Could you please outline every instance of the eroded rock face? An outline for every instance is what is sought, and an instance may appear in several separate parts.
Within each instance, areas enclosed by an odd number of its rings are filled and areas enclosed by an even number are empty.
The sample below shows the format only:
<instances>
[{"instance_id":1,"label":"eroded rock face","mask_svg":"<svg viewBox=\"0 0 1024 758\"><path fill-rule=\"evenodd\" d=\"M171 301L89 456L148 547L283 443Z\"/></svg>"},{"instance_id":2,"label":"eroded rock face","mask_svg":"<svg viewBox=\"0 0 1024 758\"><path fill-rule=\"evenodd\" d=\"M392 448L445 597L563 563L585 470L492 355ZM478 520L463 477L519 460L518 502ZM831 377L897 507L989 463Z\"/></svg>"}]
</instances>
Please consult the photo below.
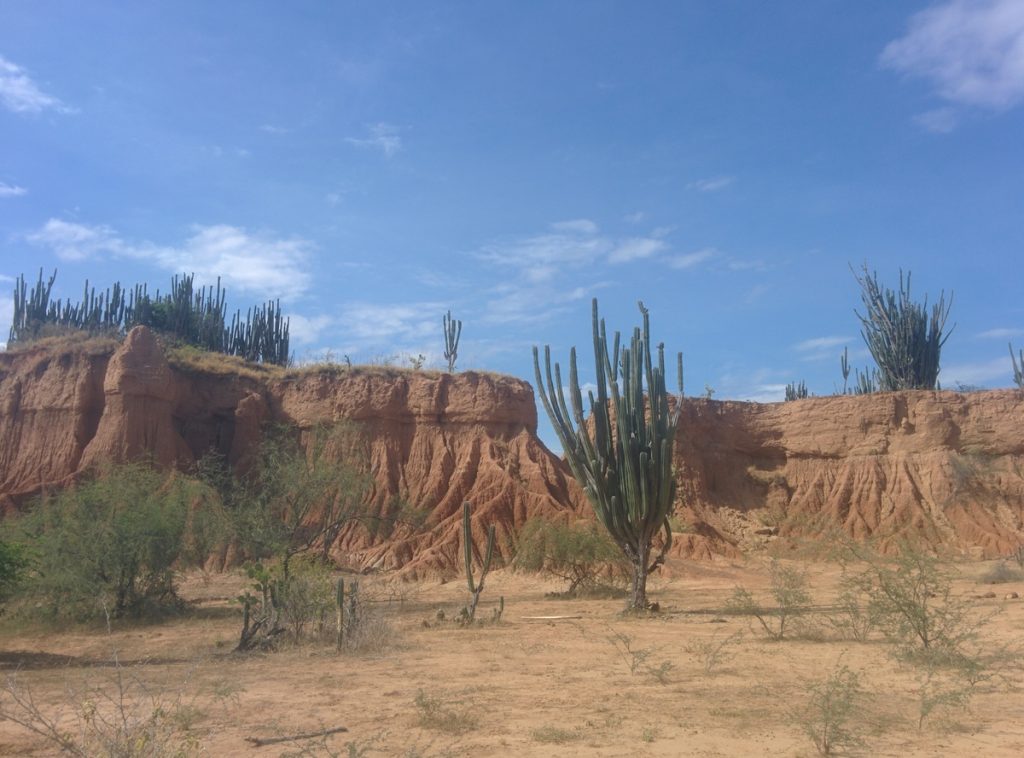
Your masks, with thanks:
<instances>
[{"instance_id":1,"label":"eroded rock face","mask_svg":"<svg viewBox=\"0 0 1024 758\"><path fill-rule=\"evenodd\" d=\"M286 424L307 430L316 425L347 421L358 427L364 464L370 481L367 504L372 514L388 517L401 502L426 512L428 530L420 534L400 526L386 537L356 523L343 531L331 552L339 562L358 568L402 569L408 576L450 573L461 565L461 505L466 499L474 505L474 542L484 543L487 524L496 524L498 553L509 559L513 536L528 518L538 515L564 519L584 510L580 492L560 461L542 445L536 435L536 410L530 385L514 378L465 372L455 375L382 369L299 373L278 378L175 370L169 366L160 345L148 328L134 328L120 347L96 354L67 347L54 356L43 350L0 355L0 495L10 508L49 486L64 486L93 463L103 460L123 461L148 457L158 464L186 469L211 449L220 453L238 470L245 471L268 423Z\"/></svg>"},{"instance_id":2,"label":"eroded rock face","mask_svg":"<svg viewBox=\"0 0 1024 758\"><path fill-rule=\"evenodd\" d=\"M355 523L342 533L331 552L338 561L359 568L401 569L411 576L458 572L461 561L461 503L468 499L474 506L474 541L481 546L488 522L496 524L498 552L508 558L513 536L528 518L539 515L560 519L590 516L590 509L563 461L546 449L536 436L537 413L531 385L514 378L469 372L454 375L381 369L292 373L210 372L172 368L153 334L140 326L119 346L38 347L0 354L0 505L15 508L46 487L64 486L93 462L149 457L161 465L186 468L212 449L244 472L269 422L309 429L318 424L350 421L361 430L365 472L369 475L368 508L387 517L401 502L427 512L427 532L400 527L386 537ZM1024 540L1024 394L1009 390L974 393L909 392L857 397L812 398L791 403L759 404L687 399L675 455L682 519L695 525L675 538L673 555L701 558L809 540L825 543L835 532L892 546L903 536L958 550L1001 555Z\"/></svg>"},{"instance_id":3,"label":"eroded rock face","mask_svg":"<svg viewBox=\"0 0 1024 758\"><path fill-rule=\"evenodd\" d=\"M963 551L975 549L988 556L1001 555L1024 541L1024 392L1001 390L971 393L917 391L806 399L789 403L765 404L688 400L684 407L676 452L679 490L692 518L703 521L737 545L763 544L775 538L791 544L803 539L826 541L837 532L859 540L876 539L883 548L891 548L904 538ZM777 535L753 533L763 526L777 527Z\"/></svg>"}]
</instances>

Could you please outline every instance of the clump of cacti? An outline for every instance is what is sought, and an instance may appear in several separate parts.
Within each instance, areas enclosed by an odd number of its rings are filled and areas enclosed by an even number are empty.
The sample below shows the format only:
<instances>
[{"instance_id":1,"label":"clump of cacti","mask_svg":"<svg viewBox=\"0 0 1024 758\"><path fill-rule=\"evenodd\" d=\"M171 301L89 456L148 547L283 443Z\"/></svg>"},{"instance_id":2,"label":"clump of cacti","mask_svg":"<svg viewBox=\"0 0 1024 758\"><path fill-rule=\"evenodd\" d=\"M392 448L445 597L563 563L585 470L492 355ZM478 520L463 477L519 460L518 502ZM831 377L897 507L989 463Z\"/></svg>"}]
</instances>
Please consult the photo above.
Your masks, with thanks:
<instances>
[{"instance_id":1,"label":"clump of cacti","mask_svg":"<svg viewBox=\"0 0 1024 758\"><path fill-rule=\"evenodd\" d=\"M881 391L890 391L910 389L935 389L938 381L941 349L951 332L943 332L952 304L952 295L947 305L944 292L928 312L927 296L923 303L912 302L910 291L910 273L900 272L900 287L898 293L880 285L876 273L870 275L865 264L862 277L854 273L855 278L860 286L865 315L855 312L862 324L862 336L878 368L878 386Z\"/></svg>"},{"instance_id":2,"label":"clump of cacti","mask_svg":"<svg viewBox=\"0 0 1024 758\"><path fill-rule=\"evenodd\" d=\"M786 385L785 392L785 401L795 401L795 400L807 398L809 395L805 382L801 380L799 383L791 382Z\"/></svg>"},{"instance_id":3,"label":"clump of cacti","mask_svg":"<svg viewBox=\"0 0 1024 758\"><path fill-rule=\"evenodd\" d=\"M239 311L234 314L230 326L226 324L226 292L218 279L216 286L194 289L194 275L174 276L169 293L149 295L146 285L136 285L129 291L116 282L110 289L98 294L87 282L80 302L50 298L57 270L45 281L41 268L37 282L29 291L24 275L18 277L14 291L14 312L8 343L26 342L44 336L53 331L72 329L91 333L124 334L134 326L145 325L174 339L204 349L242 357L249 361L286 365L289 360L289 323L282 313L279 301L269 301L261 306L249 309L244 321Z\"/></svg>"},{"instance_id":4,"label":"clump of cacti","mask_svg":"<svg viewBox=\"0 0 1024 758\"><path fill-rule=\"evenodd\" d=\"M616 332L610 352L606 330L595 299L592 304L592 325L597 391L588 393L591 418L585 419L574 347L570 352L569 384L564 384L558 363L552 364L549 347L545 347L546 375L542 376L538 351L535 346L533 352L538 393L556 431L573 474L582 485L595 513L630 563L632 575L629 611L647 610L646 584L648 575L662 564L672 541L669 517L673 511L676 485L671 464L682 400L682 355L678 354L679 392L673 407L667 390L663 344L651 345L648 310L639 302L644 328L634 328L629 347L620 348L620 335ZM664 535L660 555L650 561L655 536L661 531ZM564 392L567 385L570 396L568 404ZM651 358L657 349L657 363Z\"/></svg>"},{"instance_id":5,"label":"clump of cacti","mask_svg":"<svg viewBox=\"0 0 1024 758\"><path fill-rule=\"evenodd\" d=\"M453 373L455 369L459 341L461 336L462 324L462 320L453 320L450 309L443 318L443 322L445 345L445 349L444 356L448 365L448 372Z\"/></svg>"},{"instance_id":6,"label":"clump of cacti","mask_svg":"<svg viewBox=\"0 0 1024 758\"><path fill-rule=\"evenodd\" d=\"M1009 343L1009 350L1013 367L1013 380L1019 389L1024 390L1024 349L1020 350L1018 363L1018 357L1014 355L1012 343Z\"/></svg>"}]
</instances>

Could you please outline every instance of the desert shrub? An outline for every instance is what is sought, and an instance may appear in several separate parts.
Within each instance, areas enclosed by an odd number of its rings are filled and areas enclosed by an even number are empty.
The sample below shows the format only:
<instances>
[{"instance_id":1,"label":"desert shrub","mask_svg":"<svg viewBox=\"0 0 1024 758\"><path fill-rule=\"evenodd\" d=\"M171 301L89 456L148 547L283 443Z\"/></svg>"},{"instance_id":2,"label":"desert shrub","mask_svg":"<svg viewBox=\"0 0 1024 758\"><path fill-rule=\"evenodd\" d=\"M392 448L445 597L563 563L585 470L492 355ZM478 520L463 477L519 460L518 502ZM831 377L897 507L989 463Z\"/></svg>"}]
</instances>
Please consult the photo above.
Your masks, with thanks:
<instances>
[{"instance_id":1,"label":"desert shrub","mask_svg":"<svg viewBox=\"0 0 1024 758\"><path fill-rule=\"evenodd\" d=\"M997 584L1021 581L1024 577L1024 572L1010 566L1007 561L1001 560L985 572L979 577L979 582L986 584Z\"/></svg>"},{"instance_id":2,"label":"desert shrub","mask_svg":"<svg viewBox=\"0 0 1024 758\"><path fill-rule=\"evenodd\" d=\"M10 596L16 592L19 584L23 579L27 563L24 553L24 547L18 544L0 539L0 613L3 609L3 605Z\"/></svg>"},{"instance_id":3,"label":"desert shrub","mask_svg":"<svg viewBox=\"0 0 1024 758\"><path fill-rule=\"evenodd\" d=\"M175 473L165 474L141 463L106 467L90 479L55 494L44 496L14 525L15 532L28 547L31 568L22 587L22 594L31 599L35 609L45 615L85 620L105 614L115 617L148 615L179 604L174 583L174 566L203 558L190 550L189 525L199 526L191 514L194 501L198 509L216 507L215 502L203 502L203 487Z\"/></svg>"},{"instance_id":4,"label":"desert shrub","mask_svg":"<svg viewBox=\"0 0 1024 758\"><path fill-rule=\"evenodd\" d=\"M450 702L440 696L432 696L419 689L414 701L417 712L419 724L424 728L455 735L463 734L479 727L480 719L476 712L457 701Z\"/></svg>"},{"instance_id":5,"label":"desert shrub","mask_svg":"<svg viewBox=\"0 0 1024 758\"><path fill-rule=\"evenodd\" d=\"M569 582L564 596L575 597L597 590L604 584L616 581L621 584L629 569L623 553L596 521L568 525L539 519L530 519L521 530L516 546L514 565L518 570L543 572Z\"/></svg>"},{"instance_id":6,"label":"desert shrub","mask_svg":"<svg viewBox=\"0 0 1024 758\"><path fill-rule=\"evenodd\" d=\"M811 740L819 755L826 756L833 755L839 750L860 745L863 740L853 732L850 725L851 717L856 714L864 697L858 674L844 665L837 665L824 680L808 685L809 697L804 706L790 712L790 718Z\"/></svg>"},{"instance_id":7,"label":"desert shrub","mask_svg":"<svg viewBox=\"0 0 1024 758\"><path fill-rule=\"evenodd\" d=\"M955 656L965 644L974 639L981 620L971 616L969 603L953 595L951 572L939 559L909 545L903 545L897 558L890 560L870 558L867 569L855 580L859 590L869 597L869 610L878 620L880 628L889 640L897 644L902 655L911 657L918 653L940 657Z\"/></svg>"},{"instance_id":8,"label":"desert shrub","mask_svg":"<svg viewBox=\"0 0 1024 758\"><path fill-rule=\"evenodd\" d=\"M775 640L783 640L791 623L809 611L812 600L805 572L773 559L769 567L770 583L770 593L775 602L775 606L764 606L757 602L751 593L743 587L736 587L732 596L725 606L730 613L755 617L767 636Z\"/></svg>"},{"instance_id":9,"label":"desert shrub","mask_svg":"<svg viewBox=\"0 0 1024 758\"><path fill-rule=\"evenodd\" d=\"M700 663L705 674L713 675L720 666L733 657L733 651L729 648L740 643L743 637L743 632L739 631L724 637L714 636L710 639L696 639L691 641L684 646L684 650Z\"/></svg>"},{"instance_id":10,"label":"desert shrub","mask_svg":"<svg viewBox=\"0 0 1024 758\"><path fill-rule=\"evenodd\" d=\"M186 699L181 691L168 693L158 691L146 685L133 671L122 666L115 656L113 672L108 681L89 681L77 686L68 683L63 701L52 707L44 706L16 673L9 676L0 691L0 721L9 721L38 736L56 752L79 757L108 756L119 758L181 758L203 754L197 737L192 728L196 713L194 705Z\"/></svg>"},{"instance_id":11,"label":"desert shrub","mask_svg":"<svg viewBox=\"0 0 1024 758\"><path fill-rule=\"evenodd\" d=\"M671 661L665 660L655 663L652 658L658 651L658 647L654 646L640 647L636 646L633 638L629 635L619 632L612 631L608 639L617 653L623 660L633 675L648 675L663 685L668 683L670 673L674 670L675 666Z\"/></svg>"},{"instance_id":12,"label":"desert shrub","mask_svg":"<svg viewBox=\"0 0 1024 758\"><path fill-rule=\"evenodd\" d=\"M868 641L879 624L877 606L871 602L871 597L859 576L844 572L840 582L840 591L832 612L825 615L825 621L841 638L862 642Z\"/></svg>"}]
</instances>

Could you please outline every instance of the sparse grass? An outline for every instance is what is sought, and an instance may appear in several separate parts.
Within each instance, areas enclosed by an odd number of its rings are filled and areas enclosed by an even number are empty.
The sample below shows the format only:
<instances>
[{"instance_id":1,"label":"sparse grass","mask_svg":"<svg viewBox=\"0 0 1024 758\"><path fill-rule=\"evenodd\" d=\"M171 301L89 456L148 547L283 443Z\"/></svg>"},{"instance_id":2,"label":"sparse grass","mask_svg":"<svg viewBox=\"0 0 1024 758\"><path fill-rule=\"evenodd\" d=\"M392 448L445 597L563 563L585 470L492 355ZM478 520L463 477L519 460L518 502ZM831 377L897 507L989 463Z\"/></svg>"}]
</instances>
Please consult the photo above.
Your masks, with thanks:
<instances>
[{"instance_id":1,"label":"sparse grass","mask_svg":"<svg viewBox=\"0 0 1024 758\"><path fill-rule=\"evenodd\" d=\"M531 730L530 734L532 739L537 742L553 744L562 744L580 739L582 735L579 730L571 730L556 726L547 725Z\"/></svg>"},{"instance_id":2,"label":"sparse grass","mask_svg":"<svg viewBox=\"0 0 1024 758\"><path fill-rule=\"evenodd\" d=\"M760 605L748 590L742 587L736 587L726 607L732 613L751 616L757 620L767 636L773 640L780 641L784 639L790 623L807 612L812 602L805 571L783 564L777 560L772 560L769 570L770 576L770 592L776 604L774 607Z\"/></svg>"},{"instance_id":3,"label":"sparse grass","mask_svg":"<svg viewBox=\"0 0 1024 758\"><path fill-rule=\"evenodd\" d=\"M669 684L669 674L674 670L675 666L671 661L664 660L659 663L647 662L657 652L658 648L654 646L640 648L634 647L633 637L622 633L613 631L608 640L629 668L631 674L636 675L644 674L650 676L662 685Z\"/></svg>"},{"instance_id":4,"label":"sparse grass","mask_svg":"<svg viewBox=\"0 0 1024 758\"><path fill-rule=\"evenodd\" d=\"M423 691L419 690L414 701L418 716L418 721L421 727L442 732L453 735L460 735L478 728L480 723L479 716L468 708L464 707L460 701L447 701L439 696L432 696Z\"/></svg>"},{"instance_id":5,"label":"sparse grass","mask_svg":"<svg viewBox=\"0 0 1024 758\"><path fill-rule=\"evenodd\" d=\"M240 376L258 380L277 379L284 377L287 371L284 367L273 364L265 364L249 362L240 357L202 349L188 345L165 346L165 355L169 364L173 369L188 373L199 373L223 376Z\"/></svg>"}]
</instances>

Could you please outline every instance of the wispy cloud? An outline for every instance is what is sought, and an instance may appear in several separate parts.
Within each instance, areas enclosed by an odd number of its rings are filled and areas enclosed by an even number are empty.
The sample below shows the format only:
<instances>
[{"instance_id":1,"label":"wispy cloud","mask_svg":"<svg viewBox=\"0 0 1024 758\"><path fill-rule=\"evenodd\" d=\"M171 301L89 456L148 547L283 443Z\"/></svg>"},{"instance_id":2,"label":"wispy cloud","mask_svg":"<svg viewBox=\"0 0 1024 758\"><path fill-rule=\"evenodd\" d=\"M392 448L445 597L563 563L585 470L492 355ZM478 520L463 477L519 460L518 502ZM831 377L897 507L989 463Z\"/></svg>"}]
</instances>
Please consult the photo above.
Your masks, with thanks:
<instances>
[{"instance_id":1,"label":"wispy cloud","mask_svg":"<svg viewBox=\"0 0 1024 758\"><path fill-rule=\"evenodd\" d=\"M281 135L288 134L291 130L285 127L272 124L264 124L259 127L259 130L265 133L273 135Z\"/></svg>"},{"instance_id":2,"label":"wispy cloud","mask_svg":"<svg viewBox=\"0 0 1024 758\"><path fill-rule=\"evenodd\" d=\"M436 358L432 349L441 338L441 317L447 306L437 302L421 302L390 304L356 302L346 304L334 324L339 335L343 335L347 343L340 349L347 354L372 358L383 356L424 354L431 361Z\"/></svg>"},{"instance_id":3,"label":"wispy cloud","mask_svg":"<svg viewBox=\"0 0 1024 758\"><path fill-rule=\"evenodd\" d=\"M955 130L959 122L959 115L955 109L947 107L943 107L924 112L914 116L914 121L920 126L927 131L938 134L948 134Z\"/></svg>"},{"instance_id":4,"label":"wispy cloud","mask_svg":"<svg viewBox=\"0 0 1024 758\"><path fill-rule=\"evenodd\" d=\"M796 344L793 348L800 352L809 352L818 351L824 349L831 349L840 346L849 344L852 338L844 336L827 336L808 339Z\"/></svg>"},{"instance_id":5,"label":"wispy cloud","mask_svg":"<svg viewBox=\"0 0 1024 758\"><path fill-rule=\"evenodd\" d=\"M553 230L558 232L575 233L592 235L598 233L598 226L593 220L582 218L556 222L550 225Z\"/></svg>"},{"instance_id":6,"label":"wispy cloud","mask_svg":"<svg viewBox=\"0 0 1024 758\"><path fill-rule=\"evenodd\" d=\"M987 361L961 363L942 367L939 378L944 388L950 388L959 383L963 384L980 385L992 382L1008 385L1012 378L1012 366L1010 360L1008 356Z\"/></svg>"},{"instance_id":7,"label":"wispy cloud","mask_svg":"<svg viewBox=\"0 0 1024 758\"><path fill-rule=\"evenodd\" d=\"M648 214L643 211L638 211L628 214L622 218L623 220L631 224L638 224L643 222L647 218Z\"/></svg>"},{"instance_id":8,"label":"wispy cloud","mask_svg":"<svg viewBox=\"0 0 1024 758\"><path fill-rule=\"evenodd\" d=\"M976 107L998 111L1010 108L1024 100L1024 3L1019 0L950 0L921 11L911 17L906 35L888 44L880 56L881 66L930 82L939 96L954 105ZM939 109L918 115L917 120L924 128L940 132L953 130L956 124L956 111Z\"/></svg>"},{"instance_id":9,"label":"wispy cloud","mask_svg":"<svg viewBox=\"0 0 1024 758\"><path fill-rule=\"evenodd\" d=\"M668 260L670 267L682 270L692 268L716 256L718 252L713 248L705 248L694 252L682 255L670 257Z\"/></svg>"},{"instance_id":10,"label":"wispy cloud","mask_svg":"<svg viewBox=\"0 0 1024 758\"><path fill-rule=\"evenodd\" d=\"M251 233L243 228L228 225L194 226L192 235L178 246L163 246L147 241L135 243L127 241L109 226L80 224L51 218L42 228L25 237L31 243L51 250L62 260L78 261L107 255L149 260L169 272L194 272L198 283L212 284L219 276L227 286L269 297L296 298L306 292L311 284L309 259L313 244L300 238L280 238L264 233Z\"/></svg>"},{"instance_id":11,"label":"wispy cloud","mask_svg":"<svg viewBox=\"0 0 1024 758\"><path fill-rule=\"evenodd\" d=\"M976 336L983 339L1008 339L1024 335L1024 329L1020 328L995 328L978 333Z\"/></svg>"},{"instance_id":12,"label":"wispy cloud","mask_svg":"<svg viewBox=\"0 0 1024 758\"><path fill-rule=\"evenodd\" d=\"M786 384L760 384L744 392L737 393L735 399L748 402L765 403L782 402L785 398L785 394Z\"/></svg>"},{"instance_id":13,"label":"wispy cloud","mask_svg":"<svg viewBox=\"0 0 1024 758\"><path fill-rule=\"evenodd\" d=\"M360 148L378 149L389 159L402 149L402 142L398 127L382 122L366 126L367 136L359 138L353 137L344 138L346 142Z\"/></svg>"},{"instance_id":14,"label":"wispy cloud","mask_svg":"<svg viewBox=\"0 0 1024 758\"><path fill-rule=\"evenodd\" d=\"M693 181L688 184L686 188L704 192L715 192L726 188L734 183L735 179L731 176L725 176L721 176L706 178Z\"/></svg>"},{"instance_id":15,"label":"wispy cloud","mask_svg":"<svg viewBox=\"0 0 1024 758\"><path fill-rule=\"evenodd\" d=\"M0 349L6 349L6 340L9 334L13 319L13 298L9 295L4 294L0 296ZM4 277L5 281L8 278Z\"/></svg>"},{"instance_id":16,"label":"wispy cloud","mask_svg":"<svg viewBox=\"0 0 1024 758\"><path fill-rule=\"evenodd\" d=\"M327 315L305 316L300 314L292 313L287 316L289 320L289 336L301 345L309 345L319 342L324 332L334 324L334 319Z\"/></svg>"},{"instance_id":17,"label":"wispy cloud","mask_svg":"<svg viewBox=\"0 0 1024 758\"><path fill-rule=\"evenodd\" d=\"M63 113L71 113L75 110L67 106L58 98L43 92L23 68L0 56L0 102L8 109L17 113L38 113L48 109Z\"/></svg>"},{"instance_id":18,"label":"wispy cloud","mask_svg":"<svg viewBox=\"0 0 1024 758\"><path fill-rule=\"evenodd\" d=\"M27 190L21 186L8 184L4 182L0 182L0 198L7 197L15 197L27 194Z\"/></svg>"},{"instance_id":19,"label":"wispy cloud","mask_svg":"<svg viewBox=\"0 0 1024 758\"><path fill-rule=\"evenodd\" d=\"M663 240L651 237L636 237L620 241L608 255L608 263L624 263L639 259L648 258L667 249L668 245Z\"/></svg>"}]
</instances>

